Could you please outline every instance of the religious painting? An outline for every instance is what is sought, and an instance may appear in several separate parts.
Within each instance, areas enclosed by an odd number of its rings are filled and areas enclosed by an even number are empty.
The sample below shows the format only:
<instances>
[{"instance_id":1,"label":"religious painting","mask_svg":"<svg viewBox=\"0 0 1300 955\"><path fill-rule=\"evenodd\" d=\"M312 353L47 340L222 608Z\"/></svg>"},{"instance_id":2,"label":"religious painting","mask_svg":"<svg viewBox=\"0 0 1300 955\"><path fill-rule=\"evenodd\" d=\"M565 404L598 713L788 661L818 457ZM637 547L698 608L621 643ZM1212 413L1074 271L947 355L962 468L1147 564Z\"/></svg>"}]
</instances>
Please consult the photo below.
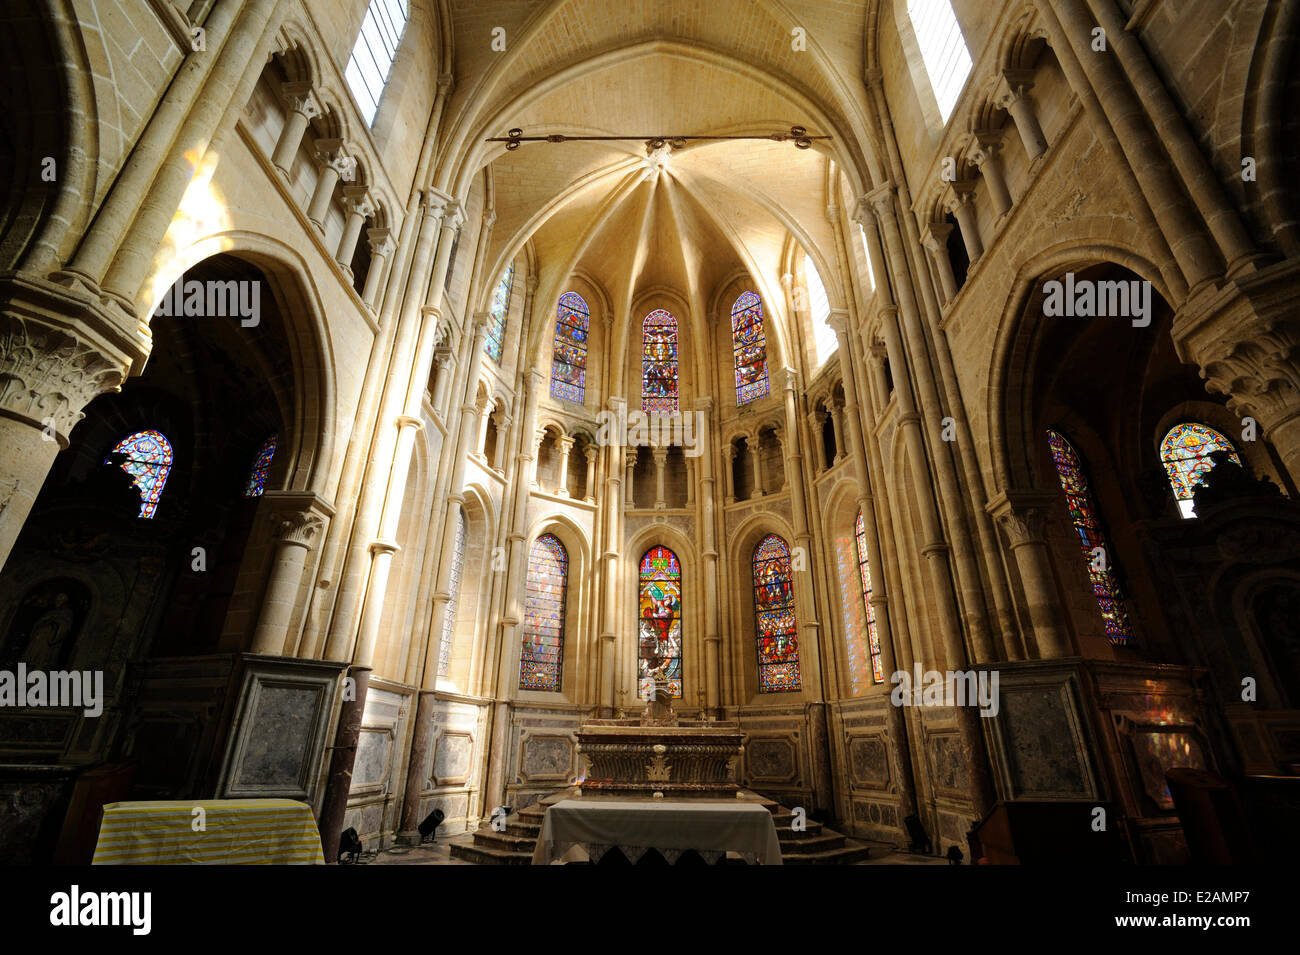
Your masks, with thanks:
<instances>
[{"instance_id":1,"label":"religious painting","mask_svg":"<svg viewBox=\"0 0 1300 955\"><path fill-rule=\"evenodd\" d=\"M682 682L681 568L677 556L666 547L656 546L647 551L640 564L639 581L639 619L638 696L648 699L647 684L652 689L656 678L661 677L667 681L673 698L682 698Z\"/></svg>"}]
</instances>

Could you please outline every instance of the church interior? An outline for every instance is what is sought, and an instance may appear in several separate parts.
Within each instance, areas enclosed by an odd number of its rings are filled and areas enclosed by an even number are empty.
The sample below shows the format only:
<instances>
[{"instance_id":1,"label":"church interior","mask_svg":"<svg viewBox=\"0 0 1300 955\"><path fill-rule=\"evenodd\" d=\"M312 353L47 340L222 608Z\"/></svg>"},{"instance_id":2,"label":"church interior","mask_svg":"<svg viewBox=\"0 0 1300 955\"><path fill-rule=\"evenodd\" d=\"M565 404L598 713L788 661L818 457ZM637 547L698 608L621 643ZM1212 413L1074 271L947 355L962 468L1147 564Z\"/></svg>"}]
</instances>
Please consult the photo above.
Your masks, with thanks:
<instances>
[{"instance_id":1,"label":"church interior","mask_svg":"<svg viewBox=\"0 0 1300 955\"><path fill-rule=\"evenodd\" d=\"M359 845L376 861L410 861L434 844L443 863L535 864L554 807L597 804L606 789L654 809L720 793L771 818L784 864L1096 862L1109 865L1267 862L1300 851L1300 51L1300 2L1254 0L7 0L0 16L0 698L0 862L89 862L108 806L132 802L289 800L311 816L325 861Z\"/></svg>"}]
</instances>

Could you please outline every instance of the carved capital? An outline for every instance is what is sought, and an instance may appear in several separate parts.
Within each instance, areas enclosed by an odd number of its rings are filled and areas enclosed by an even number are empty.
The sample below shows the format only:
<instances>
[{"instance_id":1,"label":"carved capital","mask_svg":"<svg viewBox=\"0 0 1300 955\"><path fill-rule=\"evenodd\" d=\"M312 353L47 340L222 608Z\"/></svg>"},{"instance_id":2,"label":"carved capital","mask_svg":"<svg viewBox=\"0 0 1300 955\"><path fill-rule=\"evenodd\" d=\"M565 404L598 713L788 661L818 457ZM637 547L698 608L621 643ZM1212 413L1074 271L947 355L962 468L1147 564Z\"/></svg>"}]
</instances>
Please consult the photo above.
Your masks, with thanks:
<instances>
[{"instance_id":1,"label":"carved capital","mask_svg":"<svg viewBox=\"0 0 1300 955\"><path fill-rule=\"evenodd\" d=\"M1005 531L1010 545L1014 548L1027 544L1042 543L1044 522L1057 500L1057 494L1045 491L1015 491L1001 493L987 503L986 509Z\"/></svg>"},{"instance_id":2,"label":"carved capital","mask_svg":"<svg viewBox=\"0 0 1300 955\"><path fill-rule=\"evenodd\" d=\"M396 244L388 228L371 228L367 233L372 256L384 258L392 255L396 248Z\"/></svg>"},{"instance_id":3,"label":"carved capital","mask_svg":"<svg viewBox=\"0 0 1300 955\"><path fill-rule=\"evenodd\" d=\"M294 491L269 491L263 496L269 511L273 539L277 542L299 546L310 549L317 535L325 526L333 511L330 505L310 492Z\"/></svg>"},{"instance_id":4,"label":"carved capital","mask_svg":"<svg viewBox=\"0 0 1300 955\"><path fill-rule=\"evenodd\" d=\"M4 313L0 315L0 412L40 428L45 426L46 419L52 419L60 445L67 447L67 433L84 417L83 408L98 395L119 390L127 374L126 361L105 356L91 342L76 331L55 327L33 318Z\"/></svg>"}]
</instances>

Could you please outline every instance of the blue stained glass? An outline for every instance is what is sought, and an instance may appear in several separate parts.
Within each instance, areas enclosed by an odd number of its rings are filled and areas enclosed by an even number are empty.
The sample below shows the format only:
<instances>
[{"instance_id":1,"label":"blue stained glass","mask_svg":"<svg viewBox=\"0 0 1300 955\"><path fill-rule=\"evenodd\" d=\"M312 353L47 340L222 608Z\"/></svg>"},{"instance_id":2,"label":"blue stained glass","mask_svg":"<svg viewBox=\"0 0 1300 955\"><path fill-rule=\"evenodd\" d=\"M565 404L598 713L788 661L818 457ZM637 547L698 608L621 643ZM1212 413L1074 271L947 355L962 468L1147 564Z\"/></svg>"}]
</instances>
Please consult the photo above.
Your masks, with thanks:
<instances>
[{"instance_id":1,"label":"blue stained glass","mask_svg":"<svg viewBox=\"0 0 1300 955\"><path fill-rule=\"evenodd\" d=\"M278 440L278 435L270 435L263 444L256 455L244 488L243 497L250 498L260 496L264 493L266 480L277 448Z\"/></svg>"},{"instance_id":2,"label":"blue stained glass","mask_svg":"<svg viewBox=\"0 0 1300 955\"><path fill-rule=\"evenodd\" d=\"M1240 466L1241 461L1230 441L1220 433L1204 425L1190 422L1177 425L1168 432L1161 444L1161 457L1182 515L1186 518L1195 517L1193 499L1196 488L1215 465L1211 455L1218 451L1228 452L1230 460Z\"/></svg>"},{"instance_id":3,"label":"blue stained glass","mask_svg":"<svg viewBox=\"0 0 1300 955\"><path fill-rule=\"evenodd\" d=\"M1111 551L1103 536L1089 486L1080 461L1074 449L1061 434L1048 430L1048 442L1073 525L1078 535L1093 591L1099 607L1108 639L1113 645L1126 645L1132 637L1132 632L1112 569ZM1107 556L1104 570L1094 556L1094 549L1100 547Z\"/></svg>"},{"instance_id":4,"label":"blue stained glass","mask_svg":"<svg viewBox=\"0 0 1300 955\"><path fill-rule=\"evenodd\" d=\"M585 397L585 374L590 313L586 302L578 293L570 291L560 296L557 311L557 320L554 340L551 391L552 397L581 403Z\"/></svg>"},{"instance_id":5,"label":"blue stained glass","mask_svg":"<svg viewBox=\"0 0 1300 955\"><path fill-rule=\"evenodd\" d=\"M658 308L647 315L643 323L643 373L642 410L648 413L673 414L679 411L678 394L678 326L673 314Z\"/></svg>"},{"instance_id":6,"label":"blue stained glass","mask_svg":"<svg viewBox=\"0 0 1300 955\"><path fill-rule=\"evenodd\" d=\"M134 483L141 496L141 507L138 517L149 519L154 516L164 486L173 463L173 450L166 438L156 430L145 430L131 435L119 442L111 451L123 453L127 459L121 463L122 469L134 479ZM106 459L104 463L111 463Z\"/></svg>"},{"instance_id":7,"label":"blue stained glass","mask_svg":"<svg viewBox=\"0 0 1300 955\"><path fill-rule=\"evenodd\" d=\"M490 304L484 348L486 354L499 364L502 357L506 318L508 314L514 273L513 262L504 272L495 290Z\"/></svg>"},{"instance_id":8,"label":"blue stained glass","mask_svg":"<svg viewBox=\"0 0 1300 955\"><path fill-rule=\"evenodd\" d=\"M872 588L863 514L859 511L855 526L855 536L858 555L862 598L866 608L866 619L873 683L883 683L884 677L879 637L875 617L875 611L870 602L872 595Z\"/></svg>"},{"instance_id":9,"label":"blue stained glass","mask_svg":"<svg viewBox=\"0 0 1300 955\"><path fill-rule=\"evenodd\" d=\"M754 550L753 565L759 685L760 692L790 692L800 690L797 626L795 615L791 558L788 544L777 535L769 535L760 541Z\"/></svg>"},{"instance_id":10,"label":"blue stained glass","mask_svg":"<svg viewBox=\"0 0 1300 955\"><path fill-rule=\"evenodd\" d=\"M639 566L639 619L638 695L645 699L653 670L660 666L668 681L671 695L678 698L682 696L681 568L676 555L666 547L656 546L647 551Z\"/></svg>"},{"instance_id":11,"label":"blue stained glass","mask_svg":"<svg viewBox=\"0 0 1300 955\"><path fill-rule=\"evenodd\" d=\"M763 321L764 315L761 301L756 293L748 290L739 296L731 310L737 404L745 404L769 394L770 386Z\"/></svg>"},{"instance_id":12,"label":"blue stained glass","mask_svg":"<svg viewBox=\"0 0 1300 955\"><path fill-rule=\"evenodd\" d=\"M525 600L521 658L520 689L559 691L561 686L567 581L567 552L555 535L545 534L537 539L530 551Z\"/></svg>"}]
</instances>

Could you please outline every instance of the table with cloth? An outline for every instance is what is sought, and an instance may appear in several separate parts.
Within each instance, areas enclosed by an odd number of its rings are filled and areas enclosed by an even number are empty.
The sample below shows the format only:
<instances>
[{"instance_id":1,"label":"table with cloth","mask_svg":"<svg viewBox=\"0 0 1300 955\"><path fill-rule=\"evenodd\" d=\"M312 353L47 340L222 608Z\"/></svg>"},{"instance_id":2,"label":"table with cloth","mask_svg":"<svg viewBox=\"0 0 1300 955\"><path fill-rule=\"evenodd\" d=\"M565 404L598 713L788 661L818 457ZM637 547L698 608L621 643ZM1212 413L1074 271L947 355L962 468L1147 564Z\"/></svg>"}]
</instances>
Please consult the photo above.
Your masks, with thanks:
<instances>
[{"instance_id":1,"label":"table with cloth","mask_svg":"<svg viewBox=\"0 0 1300 955\"><path fill-rule=\"evenodd\" d=\"M610 848L618 848L634 864L648 849L656 849L671 864L686 850L694 850L711 863L729 851L739 853L747 862L771 865L782 864L779 841L770 810L754 802L693 800L661 801L576 798L559 801L546 809L533 859L533 865L547 865L574 846L582 848L594 863Z\"/></svg>"},{"instance_id":2,"label":"table with cloth","mask_svg":"<svg viewBox=\"0 0 1300 955\"><path fill-rule=\"evenodd\" d=\"M214 800L118 802L105 805L93 864L324 864L318 828L309 805L289 799L229 799ZM200 818L203 827L196 831Z\"/></svg>"}]
</instances>

